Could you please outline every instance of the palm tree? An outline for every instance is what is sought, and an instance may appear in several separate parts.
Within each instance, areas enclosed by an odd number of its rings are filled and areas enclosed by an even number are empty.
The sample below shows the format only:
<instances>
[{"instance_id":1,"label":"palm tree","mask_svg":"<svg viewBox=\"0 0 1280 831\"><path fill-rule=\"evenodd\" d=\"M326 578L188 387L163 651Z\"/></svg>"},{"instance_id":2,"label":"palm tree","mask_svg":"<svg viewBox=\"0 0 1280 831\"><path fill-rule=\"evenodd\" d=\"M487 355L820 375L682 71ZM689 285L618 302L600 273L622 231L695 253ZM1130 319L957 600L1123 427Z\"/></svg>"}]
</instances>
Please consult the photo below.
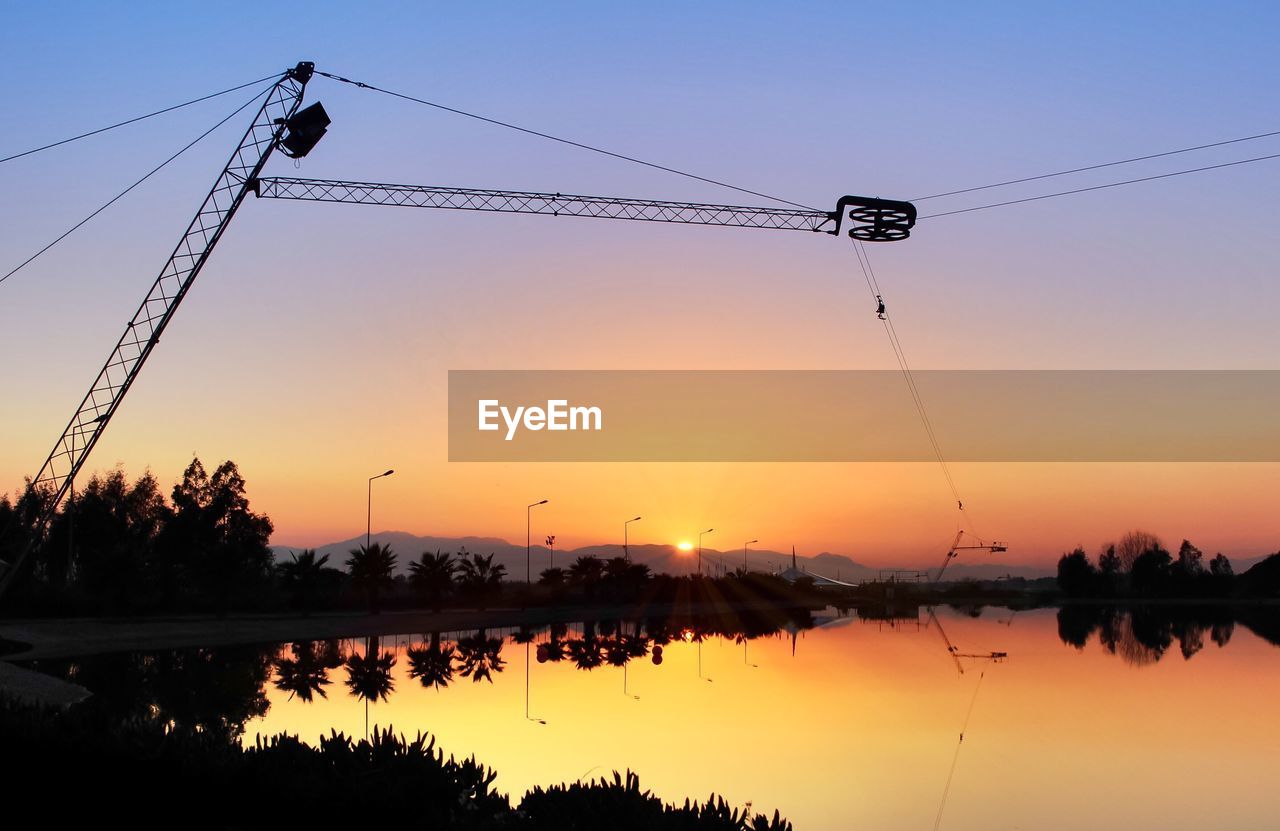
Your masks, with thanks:
<instances>
[{"instance_id":1,"label":"palm tree","mask_svg":"<svg viewBox=\"0 0 1280 831\"><path fill-rule=\"evenodd\" d=\"M603 574L604 565L598 558L587 556L579 556L569 569L568 576L570 584L580 588L585 596L589 598L594 596Z\"/></svg>"},{"instance_id":2,"label":"palm tree","mask_svg":"<svg viewBox=\"0 0 1280 831\"><path fill-rule=\"evenodd\" d=\"M393 575L397 560L396 556L389 547L380 543L374 543L368 547L362 546L351 550L346 566L356 588L365 592L367 596L371 613L377 614L379 610L380 591L393 585Z\"/></svg>"},{"instance_id":3,"label":"palm tree","mask_svg":"<svg viewBox=\"0 0 1280 831\"><path fill-rule=\"evenodd\" d=\"M458 665L459 673L464 677L470 677L474 683L485 679L492 684L492 673L503 671L506 662L500 656L503 640L499 637L488 638L484 630L479 630L475 635L460 639L458 643L459 661Z\"/></svg>"},{"instance_id":4,"label":"palm tree","mask_svg":"<svg viewBox=\"0 0 1280 831\"><path fill-rule=\"evenodd\" d=\"M506 572L505 566L493 563L493 554L483 557L477 554L467 555L464 550L461 556L459 586L476 600L478 609L483 610L489 598L501 590L501 582Z\"/></svg>"},{"instance_id":5,"label":"palm tree","mask_svg":"<svg viewBox=\"0 0 1280 831\"><path fill-rule=\"evenodd\" d=\"M407 652L409 663L409 675L419 680L424 687L444 688L453 680L455 662L460 658L456 649L452 644L442 648L439 632L431 634L429 647L414 647Z\"/></svg>"},{"instance_id":6,"label":"palm tree","mask_svg":"<svg viewBox=\"0 0 1280 831\"><path fill-rule=\"evenodd\" d=\"M305 702L311 702L317 692L323 699L328 697L324 689L330 682L327 676L326 657L323 650L317 651L315 642L296 642L291 646L292 658L278 658L276 662L277 679L275 683L278 690L290 692L290 701L295 695Z\"/></svg>"},{"instance_id":7,"label":"palm tree","mask_svg":"<svg viewBox=\"0 0 1280 831\"><path fill-rule=\"evenodd\" d=\"M298 554L290 552L291 561L279 564L278 568L281 584L290 595L290 603L306 615L310 613L329 559L329 554L317 558L315 549L307 549Z\"/></svg>"},{"instance_id":8,"label":"palm tree","mask_svg":"<svg viewBox=\"0 0 1280 831\"><path fill-rule=\"evenodd\" d=\"M418 561L410 563L410 581L421 598L436 611L440 610L443 597L447 595L452 586L457 565L449 554L438 551L434 554L423 552Z\"/></svg>"}]
</instances>

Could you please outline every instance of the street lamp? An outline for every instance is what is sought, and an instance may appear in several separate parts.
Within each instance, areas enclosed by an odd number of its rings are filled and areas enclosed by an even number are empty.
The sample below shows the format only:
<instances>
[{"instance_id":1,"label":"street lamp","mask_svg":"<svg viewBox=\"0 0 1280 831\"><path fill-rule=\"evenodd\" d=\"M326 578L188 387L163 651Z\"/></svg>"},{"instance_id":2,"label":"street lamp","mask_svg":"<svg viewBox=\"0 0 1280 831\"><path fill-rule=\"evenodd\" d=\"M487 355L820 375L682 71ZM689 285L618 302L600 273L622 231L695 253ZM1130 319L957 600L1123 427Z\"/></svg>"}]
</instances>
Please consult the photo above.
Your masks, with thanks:
<instances>
[{"instance_id":1,"label":"street lamp","mask_svg":"<svg viewBox=\"0 0 1280 831\"><path fill-rule=\"evenodd\" d=\"M371 495L372 483L374 480L390 476L395 472L392 468L382 473L369 478L368 483L367 518L366 551L370 548L371 534Z\"/></svg>"},{"instance_id":2,"label":"street lamp","mask_svg":"<svg viewBox=\"0 0 1280 831\"><path fill-rule=\"evenodd\" d=\"M628 537L628 527L631 522L638 521L643 517L638 516L624 522L624 554L627 561L630 563Z\"/></svg>"},{"instance_id":3,"label":"street lamp","mask_svg":"<svg viewBox=\"0 0 1280 831\"><path fill-rule=\"evenodd\" d=\"M698 574L702 575L702 539L703 535L713 532L715 528L710 528L699 533L698 540Z\"/></svg>"},{"instance_id":4,"label":"street lamp","mask_svg":"<svg viewBox=\"0 0 1280 831\"><path fill-rule=\"evenodd\" d=\"M758 540L754 539L749 541L744 542L744 574L748 569L748 545L758 543Z\"/></svg>"},{"instance_id":5,"label":"street lamp","mask_svg":"<svg viewBox=\"0 0 1280 831\"><path fill-rule=\"evenodd\" d=\"M527 506L527 533L526 556L526 582L531 585L531 508L546 504L549 501L545 499L538 502L532 503Z\"/></svg>"}]
</instances>

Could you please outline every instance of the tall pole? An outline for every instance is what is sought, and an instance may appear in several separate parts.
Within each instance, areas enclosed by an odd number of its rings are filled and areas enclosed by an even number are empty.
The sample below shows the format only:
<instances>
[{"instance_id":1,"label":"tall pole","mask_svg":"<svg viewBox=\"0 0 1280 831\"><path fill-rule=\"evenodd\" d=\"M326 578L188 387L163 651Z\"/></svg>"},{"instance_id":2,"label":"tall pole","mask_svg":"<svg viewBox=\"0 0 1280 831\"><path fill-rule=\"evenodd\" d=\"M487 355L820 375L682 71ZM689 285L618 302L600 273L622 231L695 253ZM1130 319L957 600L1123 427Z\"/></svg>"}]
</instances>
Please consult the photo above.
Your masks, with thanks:
<instances>
[{"instance_id":1,"label":"tall pole","mask_svg":"<svg viewBox=\"0 0 1280 831\"><path fill-rule=\"evenodd\" d=\"M526 583L531 585L531 509L540 505L547 504L548 500L545 499L538 502L529 504L526 511L527 519L526 561Z\"/></svg>"},{"instance_id":2,"label":"tall pole","mask_svg":"<svg viewBox=\"0 0 1280 831\"><path fill-rule=\"evenodd\" d=\"M702 539L703 535L713 532L715 528L710 528L699 533L698 542L698 574L702 575L703 571L702 564Z\"/></svg>"},{"instance_id":3,"label":"tall pole","mask_svg":"<svg viewBox=\"0 0 1280 831\"><path fill-rule=\"evenodd\" d=\"M631 522L638 521L643 517L638 516L624 522L624 555L626 560L630 562L629 552L628 531L628 527Z\"/></svg>"},{"instance_id":4,"label":"tall pole","mask_svg":"<svg viewBox=\"0 0 1280 831\"><path fill-rule=\"evenodd\" d=\"M758 543L758 540L753 539L749 541L744 542L744 574L748 569L748 546L751 544Z\"/></svg>"},{"instance_id":5,"label":"tall pole","mask_svg":"<svg viewBox=\"0 0 1280 831\"><path fill-rule=\"evenodd\" d=\"M365 550L368 551L371 543L371 505L372 483L375 479L383 478L391 475L395 472L392 468L383 473L370 477L368 481L367 494L367 522L366 543Z\"/></svg>"}]
</instances>

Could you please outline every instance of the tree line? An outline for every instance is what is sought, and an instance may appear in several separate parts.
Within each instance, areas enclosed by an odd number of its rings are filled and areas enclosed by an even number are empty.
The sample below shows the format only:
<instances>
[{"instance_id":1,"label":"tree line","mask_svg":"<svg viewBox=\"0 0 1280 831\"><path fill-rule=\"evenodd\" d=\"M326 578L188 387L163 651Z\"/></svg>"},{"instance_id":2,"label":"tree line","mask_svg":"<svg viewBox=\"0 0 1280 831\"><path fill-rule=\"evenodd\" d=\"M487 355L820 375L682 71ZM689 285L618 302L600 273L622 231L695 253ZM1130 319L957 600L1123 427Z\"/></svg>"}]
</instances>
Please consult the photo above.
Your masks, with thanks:
<instances>
[{"instance_id":1,"label":"tree line","mask_svg":"<svg viewBox=\"0 0 1280 831\"><path fill-rule=\"evenodd\" d=\"M269 517L252 509L245 480L234 461L224 461L211 472L195 457L167 496L149 471L131 482L121 469L95 475L60 506L43 540L6 598L5 614L131 614L163 611L206 612L291 609L305 614L318 610L364 608L375 613L386 607L440 609L447 604L484 610L506 594L522 605L584 604L742 597L789 599L795 592L779 579L752 573L707 580L658 574L626 558L579 557L569 566L544 569L534 586L504 584L506 568L487 553L423 551L401 571L398 553L380 542L353 548L340 563L311 549L294 552L278 562L268 542L274 527ZM48 493L30 486L16 499L0 498L0 560L12 563L30 535Z\"/></svg>"},{"instance_id":2,"label":"tree line","mask_svg":"<svg viewBox=\"0 0 1280 831\"><path fill-rule=\"evenodd\" d=\"M1275 594L1275 581L1269 578L1280 558L1280 551L1242 575L1235 575L1230 560L1220 552L1207 561L1203 551L1188 540L1183 539L1175 554L1166 549L1160 539L1149 532L1137 530L1127 533L1117 541L1103 546L1095 563L1081 546L1062 555L1057 565L1057 581L1060 590L1069 597L1204 598L1221 598L1239 594Z\"/></svg>"}]
</instances>

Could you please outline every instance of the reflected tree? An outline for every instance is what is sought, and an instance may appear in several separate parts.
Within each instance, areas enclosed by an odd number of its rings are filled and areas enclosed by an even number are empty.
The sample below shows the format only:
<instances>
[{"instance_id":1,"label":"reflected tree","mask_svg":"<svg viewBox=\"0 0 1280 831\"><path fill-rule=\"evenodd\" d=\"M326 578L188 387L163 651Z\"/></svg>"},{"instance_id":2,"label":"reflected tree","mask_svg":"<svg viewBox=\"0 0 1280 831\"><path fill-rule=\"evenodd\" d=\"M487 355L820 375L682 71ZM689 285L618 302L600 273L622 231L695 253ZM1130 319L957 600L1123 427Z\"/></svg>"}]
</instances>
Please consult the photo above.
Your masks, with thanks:
<instances>
[{"instance_id":1,"label":"reflected tree","mask_svg":"<svg viewBox=\"0 0 1280 831\"><path fill-rule=\"evenodd\" d=\"M310 641L294 643L290 649L290 657L279 657L276 661L276 677L275 686L280 690L289 693L291 701L295 696L305 702L311 702L316 694L323 698L328 698L324 688L329 684L328 671L332 667L327 649L323 643Z\"/></svg>"},{"instance_id":2,"label":"reflected tree","mask_svg":"<svg viewBox=\"0 0 1280 831\"><path fill-rule=\"evenodd\" d=\"M448 686L453 679L456 663L459 659L459 654L453 645L442 646L440 632L435 632L430 635L429 645L413 648L408 651L409 675L419 680L423 687L441 689Z\"/></svg>"},{"instance_id":3,"label":"reflected tree","mask_svg":"<svg viewBox=\"0 0 1280 831\"><path fill-rule=\"evenodd\" d=\"M487 637L485 630L480 630L474 635L459 639L457 646L458 654L458 671L461 676L470 678L475 683L484 680L492 683L492 674L502 672L505 667L505 661L500 657L503 641L502 637Z\"/></svg>"},{"instance_id":4,"label":"reflected tree","mask_svg":"<svg viewBox=\"0 0 1280 831\"><path fill-rule=\"evenodd\" d=\"M394 681L392 677L392 669L397 662L393 651L381 652L380 642L377 637L366 638L366 647L363 655L356 653L346 659L346 686L358 698L366 702L387 701L394 690Z\"/></svg>"}]
</instances>

